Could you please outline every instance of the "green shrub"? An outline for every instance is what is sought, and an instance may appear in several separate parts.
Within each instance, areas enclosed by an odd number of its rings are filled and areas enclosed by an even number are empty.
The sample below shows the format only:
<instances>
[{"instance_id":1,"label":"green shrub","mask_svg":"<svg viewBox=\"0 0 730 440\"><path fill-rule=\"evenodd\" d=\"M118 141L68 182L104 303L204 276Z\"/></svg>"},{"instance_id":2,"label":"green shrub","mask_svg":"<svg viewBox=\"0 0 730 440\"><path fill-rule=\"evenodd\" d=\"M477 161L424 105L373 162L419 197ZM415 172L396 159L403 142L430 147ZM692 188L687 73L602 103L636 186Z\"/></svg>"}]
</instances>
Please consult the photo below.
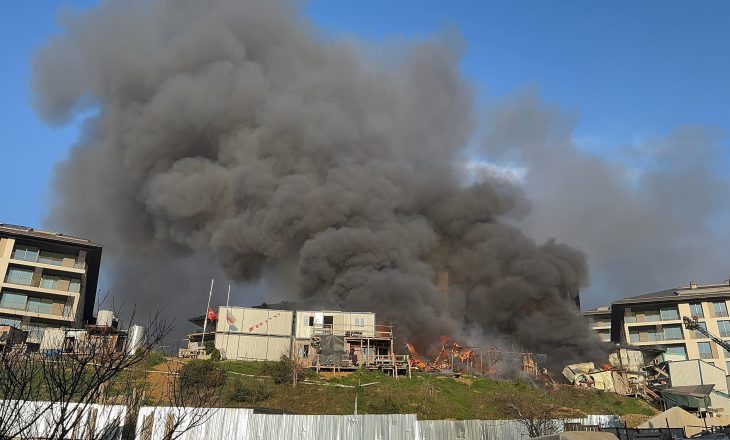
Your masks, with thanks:
<instances>
[{"instance_id":1,"label":"green shrub","mask_svg":"<svg viewBox=\"0 0 730 440\"><path fill-rule=\"evenodd\" d=\"M213 341L206 341L204 345L206 353L207 354L211 354L215 349L215 342Z\"/></svg>"},{"instance_id":2,"label":"green shrub","mask_svg":"<svg viewBox=\"0 0 730 440\"><path fill-rule=\"evenodd\" d=\"M219 388L225 385L227 378L227 374L224 368L217 363L210 360L192 360L181 368L179 374L180 384L181 390L194 390L204 388Z\"/></svg>"},{"instance_id":3,"label":"green shrub","mask_svg":"<svg viewBox=\"0 0 730 440\"><path fill-rule=\"evenodd\" d=\"M146 369L150 369L156 366L165 362L166 361L164 356L161 352L155 351L151 351L147 353L142 362L142 366Z\"/></svg>"},{"instance_id":4,"label":"green shrub","mask_svg":"<svg viewBox=\"0 0 730 440\"><path fill-rule=\"evenodd\" d=\"M210 354L211 358L211 360L216 361L216 362L221 360L221 354L219 350L218 349L214 349Z\"/></svg>"},{"instance_id":5,"label":"green shrub","mask_svg":"<svg viewBox=\"0 0 730 440\"><path fill-rule=\"evenodd\" d=\"M273 395L273 391L268 384L257 380L247 381L237 377L233 382L228 392L228 400L239 403L255 404L269 398Z\"/></svg>"},{"instance_id":6,"label":"green shrub","mask_svg":"<svg viewBox=\"0 0 730 440\"><path fill-rule=\"evenodd\" d=\"M304 368L298 364L294 358L283 354L279 361L270 363L267 367L268 373L276 384L292 384L294 380L295 374L299 381L303 377Z\"/></svg>"}]
</instances>

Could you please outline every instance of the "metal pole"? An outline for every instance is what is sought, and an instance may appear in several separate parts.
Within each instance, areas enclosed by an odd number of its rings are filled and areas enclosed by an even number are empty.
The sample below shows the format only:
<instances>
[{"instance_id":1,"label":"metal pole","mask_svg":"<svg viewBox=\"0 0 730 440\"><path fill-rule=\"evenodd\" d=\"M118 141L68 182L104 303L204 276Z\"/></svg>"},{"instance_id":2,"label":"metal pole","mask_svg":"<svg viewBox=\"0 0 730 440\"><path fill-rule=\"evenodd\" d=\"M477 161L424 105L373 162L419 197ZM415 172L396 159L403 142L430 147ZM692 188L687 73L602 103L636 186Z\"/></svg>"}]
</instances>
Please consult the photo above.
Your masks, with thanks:
<instances>
[{"instance_id":1,"label":"metal pole","mask_svg":"<svg viewBox=\"0 0 730 440\"><path fill-rule=\"evenodd\" d=\"M231 289L230 283L229 282L228 287L226 305L226 321L227 329L225 341L226 343L224 347L223 347L225 351L227 348L227 343L229 342L230 332L230 325L228 319L230 311L229 308L230 291ZM224 350L224 356L225 354L227 359L227 352L226 354Z\"/></svg>"},{"instance_id":2,"label":"metal pole","mask_svg":"<svg viewBox=\"0 0 730 440\"><path fill-rule=\"evenodd\" d=\"M205 317L204 322L203 331L201 340L203 344L203 348L205 348L205 336L207 327L208 319L208 309L210 308L210 304L214 283L214 279L212 279L209 294L207 306L205 313Z\"/></svg>"}]
</instances>

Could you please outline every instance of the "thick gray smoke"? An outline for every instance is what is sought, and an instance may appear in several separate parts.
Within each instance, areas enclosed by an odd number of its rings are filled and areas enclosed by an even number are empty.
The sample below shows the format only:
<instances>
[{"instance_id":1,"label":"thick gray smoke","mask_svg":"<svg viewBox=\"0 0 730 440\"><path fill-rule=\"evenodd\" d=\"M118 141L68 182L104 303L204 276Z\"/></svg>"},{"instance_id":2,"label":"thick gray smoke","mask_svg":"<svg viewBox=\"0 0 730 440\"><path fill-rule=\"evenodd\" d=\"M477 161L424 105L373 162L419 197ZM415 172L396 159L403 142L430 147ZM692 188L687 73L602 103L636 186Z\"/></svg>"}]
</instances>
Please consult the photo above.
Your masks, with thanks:
<instances>
[{"instance_id":1,"label":"thick gray smoke","mask_svg":"<svg viewBox=\"0 0 730 440\"><path fill-rule=\"evenodd\" d=\"M36 58L34 83L39 113L51 122L62 122L87 114L84 135L56 176L57 200L50 217L59 227L105 243L114 291L131 302L167 306L190 313L194 296L197 305L214 266L235 281L268 286L280 298L300 299L348 310L371 310L397 325L400 341L411 340L425 350L445 335L481 343L504 335L534 351L549 353L554 362L599 356L597 343L573 304L579 289L587 284L587 263L582 253L552 240L538 245L513 225L528 204L518 188L494 178L465 186L461 174L465 151L474 129L473 89L459 74L457 53L448 39L423 42L381 59L348 42L324 40L291 4L270 1L210 0L117 0L64 20L65 33L44 47ZM448 297L436 288L437 272L448 268L451 286Z\"/></svg>"},{"instance_id":2,"label":"thick gray smoke","mask_svg":"<svg viewBox=\"0 0 730 440\"><path fill-rule=\"evenodd\" d=\"M574 137L575 116L555 106L542 103L534 90L527 91L494 104L485 121L485 136L481 145L492 160L517 164L526 168L524 186L533 201L533 209L521 225L535 237L558 236L578 246L590 257L592 286L584 297L590 305L602 305L624 297L687 285L692 281L703 283L720 283L730 275L730 255L727 251L730 235L725 226L730 215L730 183L727 178L725 152L727 147L722 144L724 134L706 127L683 126L662 138L653 138L612 150L613 161L598 157L580 148Z\"/></svg>"}]
</instances>

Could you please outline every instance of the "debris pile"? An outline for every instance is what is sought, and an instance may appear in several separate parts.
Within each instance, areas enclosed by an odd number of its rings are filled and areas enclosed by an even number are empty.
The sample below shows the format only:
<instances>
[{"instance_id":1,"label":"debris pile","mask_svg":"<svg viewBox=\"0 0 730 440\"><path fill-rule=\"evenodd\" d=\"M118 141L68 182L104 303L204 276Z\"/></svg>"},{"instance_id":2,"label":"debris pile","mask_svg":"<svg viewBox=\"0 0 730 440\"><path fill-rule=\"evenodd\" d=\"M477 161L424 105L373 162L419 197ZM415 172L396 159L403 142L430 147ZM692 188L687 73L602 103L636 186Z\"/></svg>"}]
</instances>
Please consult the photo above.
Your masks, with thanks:
<instances>
[{"instance_id":1,"label":"debris pile","mask_svg":"<svg viewBox=\"0 0 730 440\"><path fill-rule=\"evenodd\" d=\"M440 341L440 348L431 361L420 354L411 343L405 344L409 354L409 361L412 368L428 372L459 374L463 373L481 376L499 377L501 372L508 376L513 376L517 371L548 382L554 382L543 366L546 361L546 356L517 350L513 351L504 350L496 347L468 347L455 341L451 337L441 336Z\"/></svg>"}]
</instances>

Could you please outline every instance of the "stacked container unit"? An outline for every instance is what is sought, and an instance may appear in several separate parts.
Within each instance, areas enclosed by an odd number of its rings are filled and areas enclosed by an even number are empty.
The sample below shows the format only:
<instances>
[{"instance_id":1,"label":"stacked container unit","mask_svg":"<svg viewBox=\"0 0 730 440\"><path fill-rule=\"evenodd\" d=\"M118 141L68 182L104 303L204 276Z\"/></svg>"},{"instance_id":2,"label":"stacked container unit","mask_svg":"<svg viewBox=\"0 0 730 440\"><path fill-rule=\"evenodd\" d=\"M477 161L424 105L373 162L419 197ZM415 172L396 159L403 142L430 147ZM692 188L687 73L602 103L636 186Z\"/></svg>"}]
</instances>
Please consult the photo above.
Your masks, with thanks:
<instances>
[{"instance_id":1,"label":"stacked container unit","mask_svg":"<svg viewBox=\"0 0 730 440\"><path fill-rule=\"evenodd\" d=\"M262 309L241 307L220 307L216 329L215 346L224 358L229 359L241 360L272 361L279 360L281 356L289 354L291 349L294 312L283 310Z\"/></svg>"},{"instance_id":2,"label":"stacked container unit","mask_svg":"<svg viewBox=\"0 0 730 440\"><path fill-rule=\"evenodd\" d=\"M728 386L725 371L707 362L700 360L687 360L683 361L676 361L668 363L671 387L705 385L713 384L714 388L710 396L711 403L712 407L718 409L722 408L722 414L730 414L730 399L728 399Z\"/></svg>"}]
</instances>

